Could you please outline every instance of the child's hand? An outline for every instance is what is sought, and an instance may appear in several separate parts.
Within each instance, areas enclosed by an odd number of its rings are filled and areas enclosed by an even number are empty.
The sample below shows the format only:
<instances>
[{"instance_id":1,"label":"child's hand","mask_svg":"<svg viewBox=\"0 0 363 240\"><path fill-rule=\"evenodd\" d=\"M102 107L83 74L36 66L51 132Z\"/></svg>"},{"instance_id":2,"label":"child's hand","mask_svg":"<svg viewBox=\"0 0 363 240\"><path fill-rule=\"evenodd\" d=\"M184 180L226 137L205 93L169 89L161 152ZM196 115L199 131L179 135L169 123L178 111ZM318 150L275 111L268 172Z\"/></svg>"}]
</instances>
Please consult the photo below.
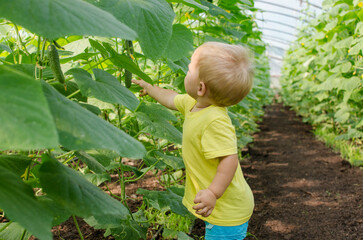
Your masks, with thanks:
<instances>
[{"instance_id":1,"label":"child's hand","mask_svg":"<svg viewBox=\"0 0 363 240\"><path fill-rule=\"evenodd\" d=\"M200 190L197 194L194 200L194 202L195 204L200 203L192 208L197 211L196 212L196 213L203 216L204 217L208 217L212 212L215 206L217 198L216 197L212 191L208 189L204 189L206 190Z\"/></svg>"},{"instance_id":2,"label":"child's hand","mask_svg":"<svg viewBox=\"0 0 363 240\"><path fill-rule=\"evenodd\" d=\"M147 86L148 87L152 85L148 83L143 80L137 80L133 79L132 81L133 83L138 85L143 88L140 92L141 92L140 95L140 96L144 96L148 94L147 90Z\"/></svg>"}]
</instances>

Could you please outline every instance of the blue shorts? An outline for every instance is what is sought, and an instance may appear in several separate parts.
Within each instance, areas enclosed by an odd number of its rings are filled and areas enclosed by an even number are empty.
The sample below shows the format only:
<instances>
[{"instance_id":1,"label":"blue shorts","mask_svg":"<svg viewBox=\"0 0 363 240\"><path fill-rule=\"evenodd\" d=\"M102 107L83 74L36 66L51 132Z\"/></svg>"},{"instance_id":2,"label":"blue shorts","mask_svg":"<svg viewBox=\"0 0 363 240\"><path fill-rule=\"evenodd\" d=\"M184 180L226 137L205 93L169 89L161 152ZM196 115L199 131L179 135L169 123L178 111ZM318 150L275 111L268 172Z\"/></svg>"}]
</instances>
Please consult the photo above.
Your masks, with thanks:
<instances>
[{"instance_id":1,"label":"blue shorts","mask_svg":"<svg viewBox=\"0 0 363 240\"><path fill-rule=\"evenodd\" d=\"M241 240L245 238L247 233L248 223L248 222L238 226L219 226L211 224L207 222L205 222L206 226L205 240Z\"/></svg>"}]
</instances>

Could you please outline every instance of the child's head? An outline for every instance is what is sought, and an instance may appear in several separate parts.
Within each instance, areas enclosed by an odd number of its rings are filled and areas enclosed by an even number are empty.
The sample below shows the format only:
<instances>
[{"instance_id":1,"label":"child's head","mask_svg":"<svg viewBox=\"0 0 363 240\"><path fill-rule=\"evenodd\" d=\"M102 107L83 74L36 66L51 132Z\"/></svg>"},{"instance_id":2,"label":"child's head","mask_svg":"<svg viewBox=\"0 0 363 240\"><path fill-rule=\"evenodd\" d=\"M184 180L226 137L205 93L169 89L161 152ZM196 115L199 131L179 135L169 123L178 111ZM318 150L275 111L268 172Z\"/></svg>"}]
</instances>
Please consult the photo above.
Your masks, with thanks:
<instances>
[{"instance_id":1,"label":"child's head","mask_svg":"<svg viewBox=\"0 0 363 240\"><path fill-rule=\"evenodd\" d=\"M233 45L216 42L207 42L197 48L198 56L196 65L198 70L199 81L205 83L209 96L215 105L220 106L230 106L236 104L240 101L247 95L251 88L253 83L253 73L254 75L253 65L249 50L239 45Z\"/></svg>"}]
</instances>

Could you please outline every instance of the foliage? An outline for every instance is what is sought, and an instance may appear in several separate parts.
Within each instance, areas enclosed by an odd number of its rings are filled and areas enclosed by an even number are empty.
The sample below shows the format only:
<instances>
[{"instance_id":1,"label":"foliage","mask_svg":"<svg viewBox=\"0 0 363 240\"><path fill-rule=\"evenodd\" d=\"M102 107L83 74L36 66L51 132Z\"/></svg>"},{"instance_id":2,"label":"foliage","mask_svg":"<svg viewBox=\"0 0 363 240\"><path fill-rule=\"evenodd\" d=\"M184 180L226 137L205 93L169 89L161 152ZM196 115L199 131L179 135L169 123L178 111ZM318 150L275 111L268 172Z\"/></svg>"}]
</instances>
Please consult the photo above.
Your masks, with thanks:
<instances>
[{"instance_id":1,"label":"foliage","mask_svg":"<svg viewBox=\"0 0 363 240\"><path fill-rule=\"evenodd\" d=\"M362 54L363 42L363 13L362 2L357 0L343 0L339 1L325 0L324 5L324 10L322 14L301 29L297 43L289 49L285 58L282 83L283 89L282 93L284 102L291 106L309 122L334 135L337 141L344 140L352 146L352 151L363 151L362 145L363 141L363 60ZM363 165L362 159L348 158L353 165Z\"/></svg>"},{"instance_id":2,"label":"foliage","mask_svg":"<svg viewBox=\"0 0 363 240\"><path fill-rule=\"evenodd\" d=\"M163 171L160 183L168 190L164 192L138 190L155 210L161 211L168 209L171 215L191 219L181 202L182 190L175 187L183 178L183 164L180 151L182 123L182 115L159 106L149 97L139 97L137 86L125 87L125 77L130 73L149 82L181 93L185 93L183 80L188 70L189 58L194 48L206 41L220 41L248 46L254 52L256 65L254 88L248 96L237 105L229 108L229 113L237 131L239 148L252 141L252 133L258 130L255 122L263 115L262 107L271 101L267 59L264 54L265 47L260 38L261 32L257 29L250 12L255 11L252 0L237 1L152 0L130 1L126 0L74 1L0 0L2 7L0 11L0 123L0 206L9 222L0 224L0 237L8 239L28 239L31 234L42 240L52 239L50 228L62 223L70 217L81 217L90 225L98 229L106 229L105 236L112 235L117 239L145 239L149 225L142 212L131 212L127 204L125 189L126 184L137 181L150 171ZM121 195L108 194L96 186L106 185L115 174L121 187ZM54 75L49 63L47 47L54 44L58 49L60 66L55 66L58 72ZM176 235L182 239L188 239L187 235L167 223L159 222L166 229L163 234L166 238ZM139 167L134 167L124 164L130 159L134 160L143 159ZM56 80L63 71L65 82Z\"/></svg>"}]
</instances>

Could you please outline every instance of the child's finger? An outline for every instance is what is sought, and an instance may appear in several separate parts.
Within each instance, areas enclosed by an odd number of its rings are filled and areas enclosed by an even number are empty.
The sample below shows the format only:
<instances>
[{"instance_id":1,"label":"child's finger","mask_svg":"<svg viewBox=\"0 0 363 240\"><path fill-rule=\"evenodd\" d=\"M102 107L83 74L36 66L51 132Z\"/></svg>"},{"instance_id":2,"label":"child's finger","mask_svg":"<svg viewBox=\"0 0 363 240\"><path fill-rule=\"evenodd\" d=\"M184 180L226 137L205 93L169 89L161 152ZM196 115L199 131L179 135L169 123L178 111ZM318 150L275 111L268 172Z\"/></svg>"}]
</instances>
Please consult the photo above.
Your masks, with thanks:
<instances>
[{"instance_id":1,"label":"child's finger","mask_svg":"<svg viewBox=\"0 0 363 240\"><path fill-rule=\"evenodd\" d=\"M195 205L196 204L201 202L201 200L199 192L198 192L194 200Z\"/></svg>"},{"instance_id":2,"label":"child's finger","mask_svg":"<svg viewBox=\"0 0 363 240\"><path fill-rule=\"evenodd\" d=\"M209 210L209 208L207 207L203 208L201 208L203 209L195 212L200 215L205 216L206 214Z\"/></svg>"},{"instance_id":3,"label":"child's finger","mask_svg":"<svg viewBox=\"0 0 363 240\"><path fill-rule=\"evenodd\" d=\"M140 84L140 80L132 79L132 81L131 79L132 83L140 85L138 84Z\"/></svg>"},{"instance_id":4,"label":"child's finger","mask_svg":"<svg viewBox=\"0 0 363 240\"><path fill-rule=\"evenodd\" d=\"M199 210L204 208L205 206L205 204L201 203L200 204L193 206L194 211L195 210Z\"/></svg>"},{"instance_id":5,"label":"child's finger","mask_svg":"<svg viewBox=\"0 0 363 240\"><path fill-rule=\"evenodd\" d=\"M145 89L141 89L143 90L140 90L140 94L139 95L140 97L148 95L147 91Z\"/></svg>"},{"instance_id":6,"label":"child's finger","mask_svg":"<svg viewBox=\"0 0 363 240\"><path fill-rule=\"evenodd\" d=\"M212 209L208 209L210 210L206 213L204 217L209 217L207 216L211 215L212 212L214 208L210 208Z\"/></svg>"}]
</instances>

